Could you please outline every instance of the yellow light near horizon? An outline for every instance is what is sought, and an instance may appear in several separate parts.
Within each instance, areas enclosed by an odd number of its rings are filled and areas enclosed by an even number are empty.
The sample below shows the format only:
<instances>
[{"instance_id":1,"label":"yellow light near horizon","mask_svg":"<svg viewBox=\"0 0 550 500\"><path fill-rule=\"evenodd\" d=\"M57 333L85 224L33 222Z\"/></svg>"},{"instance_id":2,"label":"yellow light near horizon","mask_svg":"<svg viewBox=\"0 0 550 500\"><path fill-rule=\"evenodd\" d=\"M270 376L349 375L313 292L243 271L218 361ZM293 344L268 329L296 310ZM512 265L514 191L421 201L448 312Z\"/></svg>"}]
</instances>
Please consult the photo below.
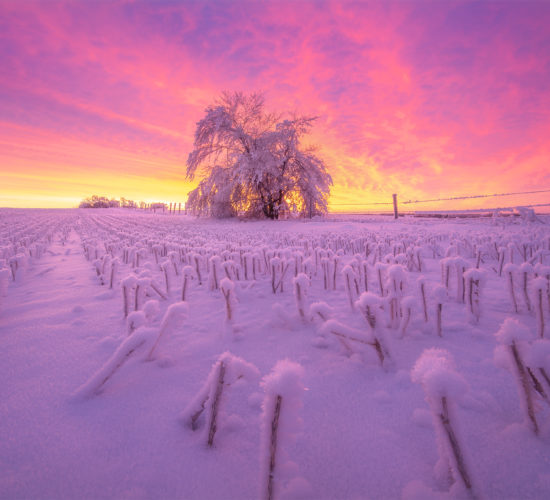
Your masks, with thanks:
<instances>
[{"instance_id":1,"label":"yellow light near horizon","mask_svg":"<svg viewBox=\"0 0 550 500\"><path fill-rule=\"evenodd\" d=\"M98 168L94 170L86 166L72 168L64 164L41 163L39 167L29 162L15 162L16 166L8 172L1 172L2 182L0 186L0 207L35 208L64 208L77 207L82 199L95 195L118 199L122 197L137 202L175 202L184 204L187 198L187 193L196 186L179 176L173 176L164 172L156 178L154 170L150 172L129 172L127 168L110 169Z\"/></svg>"},{"instance_id":2,"label":"yellow light near horizon","mask_svg":"<svg viewBox=\"0 0 550 500\"><path fill-rule=\"evenodd\" d=\"M54 196L42 195L36 195L25 193L21 194L0 195L0 207L19 208L72 208L78 206L80 199L73 197Z\"/></svg>"},{"instance_id":3,"label":"yellow light near horizon","mask_svg":"<svg viewBox=\"0 0 550 500\"><path fill-rule=\"evenodd\" d=\"M0 143L0 165L0 206L39 208L65 208L76 207L82 199L95 195L118 199L122 197L137 202L186 202L188 192L197 184L185 180L185 161L174 154L159 155L156 151L138 151L126 144L119 145L84 141L30 127L11 129L0 122L0 132L5 134Z\"/></svg>"}]
</instances>

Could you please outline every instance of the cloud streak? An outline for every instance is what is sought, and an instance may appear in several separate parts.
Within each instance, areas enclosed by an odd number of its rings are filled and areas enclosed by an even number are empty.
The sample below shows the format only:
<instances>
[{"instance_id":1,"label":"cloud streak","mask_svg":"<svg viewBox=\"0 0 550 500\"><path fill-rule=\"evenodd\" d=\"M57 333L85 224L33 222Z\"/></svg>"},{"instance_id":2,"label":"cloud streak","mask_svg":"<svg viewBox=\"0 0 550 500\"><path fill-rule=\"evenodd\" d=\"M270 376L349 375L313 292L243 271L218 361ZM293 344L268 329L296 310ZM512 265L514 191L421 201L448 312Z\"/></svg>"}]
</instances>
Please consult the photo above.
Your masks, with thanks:
<instances>
[{"instance_id":1,"label":"cloud streak","mask_svg":"<svg viewBox=\"0 0 550 500\"><path fill-rule=\"evenodd\" d=\"M550 5L542 2L290 2L50 2L5 2L0 5L0 53L3 63L0 73L1 170L20 173L0 188L0 203L11 194L23 195L34 174L51 197L72 198L74 184L59 184L57 171L85 187L118 196L183 201L191 185L183 179L185 159L192 145L194 127L205 109L223 90L264 90L270 107L320 116L312 140L326 159L335 182L331 203L332 208L385 200L395 191L404 199L529 189L550 184L549 164L550 60Z\"/></svg>"}]
</instances>

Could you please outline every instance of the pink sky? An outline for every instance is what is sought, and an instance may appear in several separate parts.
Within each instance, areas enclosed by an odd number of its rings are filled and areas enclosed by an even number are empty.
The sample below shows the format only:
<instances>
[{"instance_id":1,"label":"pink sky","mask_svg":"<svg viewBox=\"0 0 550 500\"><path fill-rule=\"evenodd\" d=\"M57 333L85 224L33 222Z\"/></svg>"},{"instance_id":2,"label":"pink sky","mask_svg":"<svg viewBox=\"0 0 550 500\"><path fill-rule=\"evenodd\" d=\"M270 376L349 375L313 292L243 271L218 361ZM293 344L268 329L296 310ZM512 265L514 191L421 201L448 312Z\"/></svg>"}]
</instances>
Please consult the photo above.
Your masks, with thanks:
<instances>
[{"instance_id":1,"label":"pink sky","mask_svg":"<svg viewBox=\"0 0 550 500\"><path fill-rule=\"evenodd\" d=\"M183 201L193 185L185 180L185 161L191 149L195 124L222 90L265 91L268 107L320 116L312 138L335 180L329 206L334 210L367 208L345 204L390 201L393 191L403 200L550 188L550 3L542 2L272 2L206 1L182 2L23 2L0 0L0 206L75 206L81 198L94 194L143 200ZM475 200L474 206L506 206L512 203L540 203L549 199L547 193L535 196Z\"/></svg>"}]
</instances>

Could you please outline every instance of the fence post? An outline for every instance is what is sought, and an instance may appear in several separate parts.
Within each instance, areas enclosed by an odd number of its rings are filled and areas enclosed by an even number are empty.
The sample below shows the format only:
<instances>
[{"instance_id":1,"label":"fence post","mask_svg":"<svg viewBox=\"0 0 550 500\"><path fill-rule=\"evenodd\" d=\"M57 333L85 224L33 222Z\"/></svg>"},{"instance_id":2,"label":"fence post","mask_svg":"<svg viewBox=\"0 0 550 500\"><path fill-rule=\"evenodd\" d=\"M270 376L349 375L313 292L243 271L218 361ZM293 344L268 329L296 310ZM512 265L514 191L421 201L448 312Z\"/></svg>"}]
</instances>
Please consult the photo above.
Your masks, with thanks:
<instances>
[{"instance_id":1,"label":"fence post","mask_svg":"<svg viewBox=\"0 0 550 500\"><path fill-rule=\"evenodd\" d=\"M393 199L394 219L398 219L398 211L397 198L397 194L394 194L392 195Z\"/></svg>"}]
</instances>

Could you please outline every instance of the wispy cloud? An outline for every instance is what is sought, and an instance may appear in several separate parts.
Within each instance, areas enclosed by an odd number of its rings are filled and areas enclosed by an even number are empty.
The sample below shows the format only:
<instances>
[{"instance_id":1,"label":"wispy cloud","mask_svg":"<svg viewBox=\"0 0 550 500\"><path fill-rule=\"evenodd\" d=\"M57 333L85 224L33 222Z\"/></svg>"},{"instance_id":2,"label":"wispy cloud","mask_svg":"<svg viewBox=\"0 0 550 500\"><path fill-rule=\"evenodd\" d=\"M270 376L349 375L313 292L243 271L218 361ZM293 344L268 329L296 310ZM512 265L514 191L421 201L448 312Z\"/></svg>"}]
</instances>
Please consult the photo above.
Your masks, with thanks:
<instances>
[{"instance_id":1,"label":"wispy cloud","mask_svg":"<svg viewBox=\"0 0 550 500\"><path fill-rule=\"evenodd\" d=\"M411 198L529 188L549 184L550 70L550 4L539 2L359 2L319 1L287 2L53 2L3 2L0 6L0 92L1 170L18 165L19 178L11 177L9 189L23 192L33 174L52 195L69 197L74 186L59 183L56 171L94 189L106 183L114 195L138 197L155 188L151 195L182 198L190 185L182 181L185 159L192 145L194 127L204 108L224 90L265 90L269 106L320 116L313 139L329 164L335 182L332 203L356 203L387 198L394 191ZM0 190L5 198L8 190L4 182Z\"/></svg>"}]
</instances>

